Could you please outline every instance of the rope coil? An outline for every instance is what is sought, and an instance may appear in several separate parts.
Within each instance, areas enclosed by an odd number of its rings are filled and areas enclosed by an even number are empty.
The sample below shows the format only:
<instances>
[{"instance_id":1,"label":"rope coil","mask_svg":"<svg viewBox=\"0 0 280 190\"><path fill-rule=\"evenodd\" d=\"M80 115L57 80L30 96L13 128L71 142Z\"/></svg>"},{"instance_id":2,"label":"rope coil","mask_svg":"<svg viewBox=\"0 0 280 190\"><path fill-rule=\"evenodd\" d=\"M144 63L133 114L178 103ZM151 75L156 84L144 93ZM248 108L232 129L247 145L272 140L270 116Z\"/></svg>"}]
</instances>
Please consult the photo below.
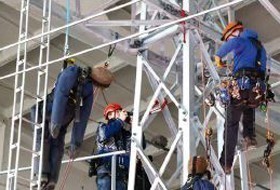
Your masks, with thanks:
<instances>
[{"instance_id":1,"label":"rope coil","mask_svg":"<svg viewBox=\"0 0 280 190\"><path fill-rule=\"evenodd\" d=\"M267 136L266 134L266 139L267 145L265 150L264 151L263 160L262 162L263 164L267 169L269 173L272 173L271 162L271 153L273 148L275 144L274 135L272 132L268 131Z\"/></svg>"}]
</instances>

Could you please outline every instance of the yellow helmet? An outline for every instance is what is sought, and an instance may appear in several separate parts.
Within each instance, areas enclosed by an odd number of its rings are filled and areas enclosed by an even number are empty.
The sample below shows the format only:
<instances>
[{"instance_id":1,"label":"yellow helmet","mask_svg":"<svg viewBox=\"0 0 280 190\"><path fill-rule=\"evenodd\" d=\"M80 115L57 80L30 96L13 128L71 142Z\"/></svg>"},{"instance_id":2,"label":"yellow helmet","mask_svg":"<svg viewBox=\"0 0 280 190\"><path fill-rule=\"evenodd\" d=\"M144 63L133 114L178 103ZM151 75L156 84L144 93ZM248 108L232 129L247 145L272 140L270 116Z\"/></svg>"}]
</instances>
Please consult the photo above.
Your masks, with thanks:
<instances>
[{"instance_id":1,"label":"yellow helmet","mask_svg":"<svg viewBox=\"0 0 280 190\"><path fill-rule=\"evenodd\" d=\"M71 63L74 64L76 60L73 58L68 58L65 60L67 63Z\"/></svg>"}]
</instances>

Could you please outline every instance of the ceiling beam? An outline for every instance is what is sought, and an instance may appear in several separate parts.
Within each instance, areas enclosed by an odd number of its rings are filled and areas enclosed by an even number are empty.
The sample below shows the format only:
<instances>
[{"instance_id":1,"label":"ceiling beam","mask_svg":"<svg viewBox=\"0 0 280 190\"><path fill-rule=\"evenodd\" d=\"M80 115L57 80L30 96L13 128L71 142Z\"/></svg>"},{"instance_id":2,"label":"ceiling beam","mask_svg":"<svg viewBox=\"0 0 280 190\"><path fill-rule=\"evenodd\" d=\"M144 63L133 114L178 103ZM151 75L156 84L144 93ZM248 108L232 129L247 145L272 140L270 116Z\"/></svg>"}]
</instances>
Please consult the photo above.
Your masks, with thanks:
<instances>
[{"instance_id":1,"label":"ceiling beam","mask_svg":"<svg viewBox=\"0 0 280 190\"><path fill-rule=\"evenodd\" d=\"M98 33L88 28L83 24L81 24L70 28L70 33L69 35L78 40L88 45L92 46L96 46L100 44L104 43L104 40L109 40L104 38L103 34L109 35L110 33L109 32L105 30L101 31ZM52 7L53 14L52 19L52 25L55 26L60 26L65 24L65 20L63 17L65 14L65 8L55 2L53 2ZM34 4L31 3L30 7L32 8L32 12L30 12L30 16L36 20L40 22L41 22L40 17L41 19L42 6L40 1L33 1ZM129 64L133 64L135 61L135 56L130 54L128 54L124 51L115 51L118 52L118 59L122 59ZM20 4L18 1L14 1L0 0L9 6L14 7L19 11ZM107 54L107 50L106 49L102 49L100 50ZM105 14L102 19L108 19ZM74 15L72 11L71 15ZM75 19L79 19L81 18L77 18ZM58 35L61 34L60 32ZM75 20L74 16L73 17ZM137 52L136 50L135 53Z\"/></svg>"},{"instance_id":2,"label":"ceiling beam","mask_svg":"<svg viewBox=\"0 0 280 190\"><path fill-rule=\"evenodd\" d=\"M74 26L69 29L69 35L74 38L84 43L93 47L101 44L107 41L109 41L113 40L113 38L112 33L108 30L102 30L96 27L94 31L84 25L87 23L81 23L81 24ZM53 15L52 20L52 25L56 26L60 26L66 24L65 21L65 8L59 4L53 1L52 6ZM117 46L116 50L115 55L112 56L118 55L118 59L121 59L128 64L134 65L136 64L133 64L136 60L134 55L128 54L128 52L125 52L125 47L123 47L122 51L119 51L119 49ZM33 11L34 16L37 17L39 13L40 14L42 7L42 5L37 1L32 1L32 7L36 10L37 8L37 11ZM72 15L72 20L77 20L82 19L74 16L75 14L71 11L70 15ZM103 16L98 17L98 19L108 20L108 17L105 15L101 15ZM107 49L102 49L99 50L102 51L107 54ZM119 29L123 32L122 33L126 31L122 28ZM120 44L116 45L120 47ZM128 44L126 48L127 50L128 48ZM138 51L135 51L135 55L136 53Z\"/></svg>"},{"instance_id":3,"label":"ceiling beam","mask_svg":"<svg viewBox=\"0 0 280 190\"><path fill-rule=\"evenodd\" d=\"M119 26L134 26L132 27L143 25L157 26L163 24L170 22L175 20L163 19L161 20L109 20L105 21L101 20L91 21L91 22L86 24L87 27L95 27L97 26L102 27Z\"/></svg>"},{"instance_id":4,"label":"ceiling beam","mask_svg":"<svg viewBox=\"0 0 280 190\"><path fill-rule=\"evenodd\" d=\"M259 0L260 4L262 4L264 8L268 11L275 20L280 24L280 13L278 9L268 0Z\"/></svg>"},{"instance_id":5,"label":"ceiling beam","mask_svg":"<svg viewBox=\"0 0 280 190\"><path fill-rule=\"evenodd\" d=\"M3 66L16 59L17 53L17 47L11 47L13 48L6 49L0 52L1 56L0 57L0 67ZM2 18L7 22L17 28L18 28L18 20L19 18L17 16L19 13L20 15L19 10L17 10L12 6L9 8L13 9L13 13L11 15L10 11L6 16L5 11L1 11L0 14L0 18ZM27 44L27 52L29 52L35 49L40 46L40 39L36 39L38 40L29 41ZM28 31L28 35L31 36L37 35L42 33L41 29L39 29L35 31ZM54 37L55 38L61 34L61 32L59 32L52 35L50 37L51 41ZM15 1L12 1L12 3L16 3L14 5L18 4ZM39 24L39 20L38 18L38 22ZM1 26L4 27L6 26Z\"/></svg>"},{"instance_id":6,"label":"ceiling beam","mask_svg":"<svg viewBox=\"0 0 280 190\"><path fill-rule=\"evenodd\" d=\"M266 48L267 52L270 56L272 56L276 55L280 53L280 37L275 39L274 39L271 41L264 44L265 48Z\"/></svg>"}]
</instances>

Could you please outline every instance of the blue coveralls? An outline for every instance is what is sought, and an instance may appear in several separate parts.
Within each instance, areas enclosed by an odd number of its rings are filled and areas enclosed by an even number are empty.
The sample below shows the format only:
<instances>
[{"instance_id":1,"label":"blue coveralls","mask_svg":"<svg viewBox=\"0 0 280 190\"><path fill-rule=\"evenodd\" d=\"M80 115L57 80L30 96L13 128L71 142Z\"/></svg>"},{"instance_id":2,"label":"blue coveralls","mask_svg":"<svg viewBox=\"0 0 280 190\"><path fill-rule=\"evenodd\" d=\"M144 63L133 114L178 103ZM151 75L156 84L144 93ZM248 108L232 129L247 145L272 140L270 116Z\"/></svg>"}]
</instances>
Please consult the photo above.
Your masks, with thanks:
<instances>
[{"instance_id":1,"label":"blue coveralls","mask_svg":"<svg viewBox=\"0 0 280 190\"><path fill-rule=\"evenodd\" d=\"M242 118L243 128L243 137L255 138L255 129L254 125L255 119L255 110L246 106L235 106L233 99L230 104L226 108L226 115L225 130L224 134L225 142L220 160L222 166L231 167L233 162L236 144L237 144L239 124L240 119L243 113L243 120ZM233 38L223 44L218 51L216 55L222 58L232 51L234 55L233 76L239 71L243 69L257 69L261 73L265 73L266 69L266 64L267 58L265 49L262 47L260 54L260 58L261 66L258 68L256 68L256 61L258 49L256 47L249 38L258 39L257 33L253 30L245 29L240 35L240 37Z\"/></svg>"},{"instance_id":2,"label":"blue coveralls","mask_svg":"<svg viewBox=\"0 0 280 190\"><path fill-rule=\"evenodd\" d=\"M198 175L197 175L192 178L192 179L187 181L187 183L183 186L181 190L191 190L189 189L194 190L215 190L215 186L207 179L202 179L202 177Z\"/></svg>"},{"instance_id":3,"label":"blue coveralls","mask_svg":"<svg viewBox=\"0 0 280 190\"><path fill-rule=\"evenodd\" d=\"M75 91L78 85L79 67L75 66L69 66L58 76L54 90L55 91L48 95L46 109L45 132L44 139L43 162L42 175L48 178L49 181L57 183L62 159L64 154L65 136L68 126L74 118L75 114L75 107L76 107L71 98L69 99L70 91ZM80 122L75 122L72 129L71 140L70 145L72 149L76 149L80 147L82 143L88 120L91 112L93 101L93 92L94 88L91 79L86 79L82 85L81 98L82 103L80 109ZM61 128L58 136L55 140L50 134L49 128L51 124L55 126ZM31 109L31 118L35 123L36 106L35 104ZM40 148L41 134L40 136L40 132L36 140L36 149L39 150ZM42 120L42 103L41 105L41 109L39 109L39 121ZM35 164L35 170L38 174L39 163L38 159Z\"/></svg>"},{"instance_id":4,"label":"blue coveralls","mask_svg":"<svg viewBox=\"0 0 280 190\"><path fill-rule=\"evenodd\" d=\"M97 133L96 141L97 147L97 154L99 154L117 151L123 150L130 151L131 141L131 132L124 129L125 122L119 119L110 119L107 124L102 123L98 126ZM97 176L96 181L98 190L110 190L111 188L111 156L110 157L106 157L98 159ZM116 189L119 190L127 190L127 183L129 163L129 155L118 155L116 161L117 168Z\"/></svg>"}]
</instances>

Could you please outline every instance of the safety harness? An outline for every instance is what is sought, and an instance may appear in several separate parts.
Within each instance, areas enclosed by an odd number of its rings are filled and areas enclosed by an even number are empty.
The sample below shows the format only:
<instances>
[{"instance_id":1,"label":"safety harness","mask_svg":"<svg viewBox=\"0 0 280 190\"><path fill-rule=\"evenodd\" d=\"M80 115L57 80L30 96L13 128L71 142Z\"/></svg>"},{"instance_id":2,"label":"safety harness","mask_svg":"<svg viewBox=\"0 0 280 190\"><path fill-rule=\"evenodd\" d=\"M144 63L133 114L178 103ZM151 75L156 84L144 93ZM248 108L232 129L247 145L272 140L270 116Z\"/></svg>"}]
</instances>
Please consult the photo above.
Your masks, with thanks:
<instances>
[{"instance_id":1,"label":"safety harness","mask_svg":"<svg viewBox=\"0 0 280 190\"><path fill-rule=\"evenodd\" d=\"M237 106L245 105L249 107L256 108L262 104L265 100L265 94L267 90L267 86L265 78L265 73L261 71L261 54L263 46L260 41L254 38L249 38L249 39L253 45L257 50L257 54L255 60L255 68L244 68L239 70L231 77L225 80L221 84L220 93L220 97L222 104L227 105L231 101Z\"/></svg>"},{"instance_id":2,"label":"safety harness","mask_svg":"<svg viewBox=\"0 0 280 190\"><path fill-rule=\"evenodd\" d=\"M75 122L80 122L80 107L83 106L82 92L83 88L84 85L87 81L92 80L90 76L91 74L91 68L89 67L84 68L78 67L78 83L76 89L74 89L73 94L75 94L74 99L73 98L75 105Z\"/></svg>"},{"instance_id":3,"label":"safety harness","mask_svg":"<svg viewBox=\"0 0 280 190\"><path fill-rule=\"evenodd\" d=\"M108 157L103 157L105 158L91 159L89 162L89 166L88 177L97 176L97 169L101 169L102 171L104 168L104 173L98 174L100 178L103 175L109 175L111 174L106 171L110 171L111 165L111 159L109 162ZM118 150L125 150L123 149L126 145L126 143L124 139L123 133L122 133L118 136L114 136L107 140L101 141L99 145L100 146L102 147L102 150L110 150L110 152ZM128 156L126 155L118 155L117 158L117 168L116 166L117 174L117 178L121 179L125 181L128 179L128 170L126 166L125 165L125 160L124 156ZM106 127L104 122L99 122L96 134L98 135L99 131L102 127ZM92 154L95 155L99 154L96 149L93 148ZM111 149L111 146L115 146L116 150Z\"/></svg>"},{"instance_id":4,"label":"safety harness","mask_svg":"<svg viewBox=\"0 0 280 190\"><path fill-rule=\"evenodd\" d=\"M82 95L83 87L86 82L92 80L91 75L91 69L92 68L88 67L83 68L78 66L78 73L77 84L74 88L70 90L68 104L75 107L75 114L74 121L76 122L80 122L80 107L83 106ZM53 90L52 88L52 92L47 96L48 101L53 101L56 84L55 84ZM61 73L62 72L68 67L73 65L74 64L70 64L66 61L64 61ZM58 80L60 76L60 74L57 79Z\"/></svg>"}]
</instances>

